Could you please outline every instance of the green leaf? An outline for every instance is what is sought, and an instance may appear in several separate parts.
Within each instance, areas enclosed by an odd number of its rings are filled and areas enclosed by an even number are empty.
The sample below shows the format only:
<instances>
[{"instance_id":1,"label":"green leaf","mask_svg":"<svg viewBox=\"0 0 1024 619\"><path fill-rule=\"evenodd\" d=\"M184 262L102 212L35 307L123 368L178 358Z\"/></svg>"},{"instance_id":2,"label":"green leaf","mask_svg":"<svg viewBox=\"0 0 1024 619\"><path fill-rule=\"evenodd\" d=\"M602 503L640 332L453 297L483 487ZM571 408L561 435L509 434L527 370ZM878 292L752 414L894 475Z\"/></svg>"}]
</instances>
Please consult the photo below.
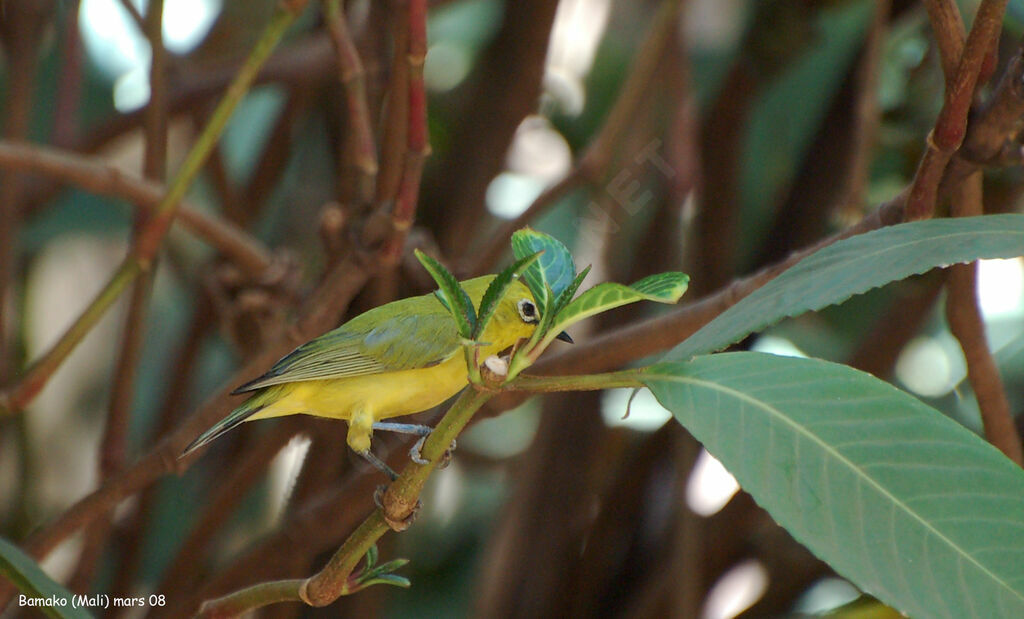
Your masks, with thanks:
<instances>
[{"instance_id":1,"label":"green leaf","mask_svg":"<svg viewBox=\"0 0 1024 619\"><path fill-rule=\"evenodd\" d=\"M665 360L686 360L694 355L718 350L782 319L842 302L852 296L936 267L985 258L1006 258L1024 255L1024 215L1007 214L964 218L932 220L895 225L839 241L807 257L721 314L667 354Z\"/></svg>"},{"instance_id":2,"label":"green leaf","mask_svg":"<svg viewBox=\"0 0 1024 619\"><path fill-rule=\"evenodd\" d=\"M1024 617L1024 471L983 440L913 397L869 375L841 365L815 360L778 357L760 353L728 353L654 365L639 376L664 406L734 474L742 487L800 542L865 591L912 617Z\"/></svg>"},{"instance_id":3,"label":"green leaf","mask_svg":"<svg viewBox=\"0 0 1024 619\"><path fill-rule=\"evenodd\" d=\"M555 317L546 339L552 339L569 325L596 314L624 305L643 300L671 304L677 302L687 289L689 276L679 272L666 272L646 277L629 286L608 282L599 284L589 289L566 305L564 309Z\"/></svg>"},{"instance_id":4,"label":"green leaf","mask_svg":"<svg viewBox=\"0 0 1024 619\"><path fill-rule=\"evenodd\" d=\"M571 284L576 273L573 259L567 248L559 241L551 236L526 227L517 231L512 235L511 244L515 258L520 259L538 252L543 252L541 258L524 272L523 278L532 293L542 316L546 313L551 303L551 297L558 295Z\"/></svg>"},{"instance_id":5,"label":"green leaf","mask_svg":"<svg viewBox=\"0 0 1024 619\"><path fill-rule=\"evenodd\" d=\"M465 339L471 339L475 327L477 318L473 304L468 295L451 272L439 262L416 248L413 253L433 278L440 288L434 294L449 311L455 320L460 336Z\"/></svg>"},{"instance_id":6,"label":"green leaf","mask_svg":"<svg viewBox=\"0 0 1024 619\"><path fill-rule=\"evenodd\" d=\"M50 617L59 618L88 619L92 616L81 608L75 608L73 603L74 595L47 575L34 560L8 541L0 538L0 573L10 581L28 598L40 598L54 601L63 606L39 606L35 608ZM17 598L12 605L19 606Z\"/></svg>"},{"instance_id":7,"label":"green leaf","mask_svg":"<svg viewBox=\"0 0 1024 619\"><path fill-rule=\"evenodd\" d=\"M477 321L473 334L473 339L479 339L490 321L499 303L505 296L510 285L524 270L537 261L542 253L538 252L529 256L519 259L496 276L489 285L481 301L478 312Z\"/></svg>"},{"instance_id":8,"label":"green leaf","mask_svg":"<svg viewBox=\"0 0 1024 619\"><path fill-rule=\"evenodd\" d=\"M591 270L591 266L589 265L578 274L570 285L557 296L550 313L557 315L573 298L584 280Z\"/></svg>"},{"instance_id":9,"label":"green leaf","mask_svg":"<svg viewBox=\"0 0 1024 619\"><path fill-rule=\"evenodd\" d=\"M412 585L409 579L392 573L409 563L408 559L398 558L375 567L378 556L375 545L370 548L374 553L367 552L364 572L356 578L350 592L356 592L371 586L382 584L407 588Z\"/></svg>"}]
</instances>

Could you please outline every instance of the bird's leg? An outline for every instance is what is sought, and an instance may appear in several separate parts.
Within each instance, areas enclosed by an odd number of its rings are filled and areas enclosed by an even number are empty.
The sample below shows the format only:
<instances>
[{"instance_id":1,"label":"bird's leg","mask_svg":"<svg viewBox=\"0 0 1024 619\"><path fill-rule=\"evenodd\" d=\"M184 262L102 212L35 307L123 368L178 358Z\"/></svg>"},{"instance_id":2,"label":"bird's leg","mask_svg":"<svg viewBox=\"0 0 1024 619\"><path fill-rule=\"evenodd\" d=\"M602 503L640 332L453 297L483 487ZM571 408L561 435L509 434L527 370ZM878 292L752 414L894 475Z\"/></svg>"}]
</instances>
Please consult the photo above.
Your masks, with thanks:
<instances>
[{"instance_id":1,"label":"bird's leg","mask_svg":"<svg viewBox=\"0 0 1024 619\"><path fill-rule=\"evenodd\" d=\"M373 422L372 429L377 430L388 431L405 434L411 434L423 437L428 436L432 431L431 427L419 424L413 424L390 422Z\"/></svg>"},{"instance_id":2,"label":"bird's leg","mask_svg":"<svg viewBox=\"0 0 1024 619\"><path fill-rule=\"evenodd\" d=\"M395 481L398 477L397 473L392 469L388 465L368 449L357 453L377 469L386 475L391 481Z\"/></svg>"},{"instance_id":3,"label":"bird's leg","mask_svg":"<svg viewBox=\"0 0 1024 619\"><path fill-rule=\"evenodd\" d=\"M374 430L390 431L400 433L417 435L421 437L413 446L409 452L411 460L416 463L422 465L428 464L428 461L423 458L421 454L421 450L427 436L434 430L428 426L416 424L411 424L391 422L375 422L372 426ZM451 459L451 453L456 447L456 442L454 439L442 458L438 467L443 468L449 464Z\"/></svg>"}]
</instances>

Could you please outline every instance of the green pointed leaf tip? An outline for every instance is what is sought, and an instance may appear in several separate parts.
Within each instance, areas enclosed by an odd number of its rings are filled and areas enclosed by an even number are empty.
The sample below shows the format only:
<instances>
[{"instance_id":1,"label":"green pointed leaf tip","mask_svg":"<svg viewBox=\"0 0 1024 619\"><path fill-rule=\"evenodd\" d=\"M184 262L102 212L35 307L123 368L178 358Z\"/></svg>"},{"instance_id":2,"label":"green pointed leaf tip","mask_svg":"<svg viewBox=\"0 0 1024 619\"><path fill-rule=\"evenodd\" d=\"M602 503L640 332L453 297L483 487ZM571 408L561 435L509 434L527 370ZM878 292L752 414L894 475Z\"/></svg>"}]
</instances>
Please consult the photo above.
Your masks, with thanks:
<instances>
[{"instance_id":1,"label":"green pointed leaf tip","mask_svg":"<svg viewBox=\"0 0 1024 619\"><path fill-rule=\"evenodd\" d=\"M378 585L389 585L404 588L411 588L411 581L407 578L392 574L386 574L359 583L359 588L364 589L371 586Z\"/></svg>"},{"instance_id":2,"label":"green pointed leaf tip","mask_svg":"<svg viewBox=\"0 0 1024 619\"><path fill-rule=\"evenodd\" d=\"M688 288L689 276L679 272L666 272L646 277L629 286L608 282L599 284L589 289L570 302L565 307L555 318L551 331L556 334L571 324L596 314L624 305L643 300L669 304L676 303Z\"/></svg>"},{"instance_id":3,"label":"green pointed leaf tip","mask_svg":"<svg viewBox=\"0 0 1024 619\"><path fill-rule=\"evenodd\" d=\"M1024 617L1024 471L983 440L915 398L867 374L834 363L753 353L727 353L653 365L639 376L664 406L734 474L742 487L800 542L862 589L912 617Z\"/></svg>"},{"instance_id":4,"label":"green pointed leaf tip","mask_svg":"<svg viewBox=\"0 0 1024 619\"><path fill-rule=\"evenodd\" d=\"M486 328L498 305L505 296L508 289L517 276L536 261L540 257L541 251L518 260L498 274L491 282L482 297L477 317L477 322L473 333L474 339L478 339Z\"/></svg>"},{"instance_id":5,"label":"green pointed leaf tip","mask_svg":"<svg viewBox=\"0 0 1024 619\"><path fill-rule=\"evenodd\" d=\"M438 285L439 289L434 293L440 301L450 312L456 323L458 331L461 337L468 339L472 337L477 318L474 306L468 295L451 272L439 262L416 248L414 254Z\"/></svg>"},{"instance_id":6,"label":"green pointed leaf tip","mask_svg":"<svg viewBox=\"0 0 1024 619\"><path fill-rule=\"evenodd\" d=\"M843 302L852 296L939 266L991 258L1010 258L1024 255L1024 214L1006 214L922 221L891 226L839 241L807 257L721 314L667 354L664 360L686 360L694 355L719 350L782 319Z\"/></svg>"},{"instance_id":7,"label":"green pointed leaf tip","mask_svg":"<svg viewBox=\"0 0 1024 619\"><path fill-rule=\"evenodd\" d=\"M578 274L570 285L557 296L552 311L556 316L566 306L572 301L576 293L591 269L590 264Z\"/></svg>"},{"instance_id":8,"label":"green pointed leaf tip","mask_svg":"<svg viewBox=\"0 0 1024 619\"><path fill-rule=\"evenodd\" d=\"M524 271L523 278L533 294L538 307L542 314L547 311L551 297L557 297L573 280L576 274L575 267L572 257L565 245L553 237L527 227L513 233L511 241L514 256L518 259L540 252L544 252L540 259Z\"/></svg>"},{"instance_id":9,"label":"green pointed leaf tip","mask_svg":"<svg viewBox=\"0 0 1024 619\"><path fill-rule=\"evenodd\" d=\"M91 615L79 605L76 609L73 600L74 594L49 577L34 560L13 544L0 537L0 574L16 586L27 599L21 606L27 608L29 604L49 617L64 619L90 619ZM20 598L15 598L14 604L19 606ZM43 605L47 601L51 601L51 605Z\"/></svg>"}]
</instances>

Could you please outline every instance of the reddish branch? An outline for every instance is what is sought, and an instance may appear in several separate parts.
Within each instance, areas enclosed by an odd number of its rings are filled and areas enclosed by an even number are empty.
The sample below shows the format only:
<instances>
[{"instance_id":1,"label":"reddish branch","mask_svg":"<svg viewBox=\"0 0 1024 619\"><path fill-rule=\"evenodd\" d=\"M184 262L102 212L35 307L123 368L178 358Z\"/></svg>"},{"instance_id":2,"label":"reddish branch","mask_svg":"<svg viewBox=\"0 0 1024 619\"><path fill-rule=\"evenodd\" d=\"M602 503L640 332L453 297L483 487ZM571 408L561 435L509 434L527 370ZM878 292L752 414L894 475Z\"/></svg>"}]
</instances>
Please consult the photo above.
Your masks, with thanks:
<instances>
[{"instance_id":1,"label":"reddish branch","mask_svg":"<svg viewBox=\"0 0 1024 619\"><path fill-rule=\"evenodd\" d=\"M924 2L936 42L940 52L940 59L942 70L947 82L947 87L951 87L963 49L966 34L963 20L958 7L954 0L925 0Z\"/></svg>"},{"instance_id":2,"label":"reddish branch","mask_svg":"<svg viewBox=\"0 0 1024 619\"><path fill-rule=\"evenodd\" d=\"M154 278L155 269L141 274L131 287L127 311L122 330L121 347L116 360L107 417L99 450L99 471L102 481L109 478L124 467L126 460L126 446L131 408L133 404L139 363L142 354L149 300ZM165 176L167 141L166 81L165 77L166 61L162 32L163 0L151 0L146 8L143 30L151 49L150 86L150 98L144 113L145 145L143 165L143 177L161 183ZM99 519L88 528L76 571L70 582L73 591L88 592L103 550L106 545L112 526L110 519ZM136 210L133 219L133 241L148 222L149 216L146 210Z\"/></svg>"},{"instance_id":3,"label":"reddish branch","mask_svg":"<svg viewBox=\"0 0 1024 619\"><path fill-rule=\"evenodd\" d=\"M393 230L382 256L387 264L396 264L401 257L406 237L415 217L424 160L429 153L425 84L423 76L423 67L427 51L426 28L426 0L408 0L407 18L408 32L406 55L408 66L406 141L404 163L392 212L392 222Z\"/></svg>"},{"instance_id":4,"label":"reddish branch","mask_svg":"<svg viewBox=\"0 0 1024 619\"><path fill-rule=\"evenodd\" d=\"M336 51L340 81L345 91L348 120L347 128L352 132L347 139L349 150L341 159L350 158L353 171L354 196L360 204L369 204L373 197L378 169L377 152L367 100L364 68L354 43L339 0L325 0L326 24ZM419 77L422 84L422 70Z\"/></svg>"},{"instance_id":5,"label":"reddish branch","mask_svg":"<svg viewBox=\"0 0 1024 619\"><path fill-rule=\"evenodd\" d=\"M1017 430L998 368L988 346L985 325L978 303L977 294L977 262L950 266L948 274L948 292L946 300L946 314L950 329L959 342L966 360L968 379L976 396L983 424L986 439L1019 465L1024 466L1021 437ZM982 180L980 171L964 181L953 198L953 216L982 215Z\"/></svg>"},{"instance_id":6,"label":"reddish branch","mask_svg":"<svg viewBox=\"0 0 1024 619\"><path fill-rule=\"evenodd\" d=\"M0 165L14 171L31 172L46 175L65 183L69 183L96 194L118 198L148 210L155 210L166 190L163 185L138 178L98 159L40 145L0 141ZM247 273L255 275L263 272L271 262L270 252L258 241L237 227L221 219L203 212L187 201L182 201L176 221L204 240Z\"/></svg>"},{"instance_id":7,"label":"reddish branch","mask_svg":"<svg viewBox=\"0 0 1024 619\"><path fill-rule=\"evenodd\" d=\"M952 334L957 338L965 357L969 381L975 393L981 415L986 438L1017 464L1024 465L1020 433L1016 428L999 371L988 345L984 321L979 308L977 296L977 262L969 264L952 266L948 271L947 280L946 314ZM928 4L929 14L938 41L949 96L958 85L959 74L954 74L953 70L959 58L961 66L970 50L964 51L963 26L957 7L950 1L929 0ZM956 216L975 216L984 214L981 172L975 172L952 186L951 215ZM1005 77L987 109L988 115L998 119L1007 91L1016 85L1008 84ZM1007 72L1007 77L1020 71L1021 57L1018 52ZM983 75L995 63L991 58L981 69ZM994 56L994 43L988 54ZM994 149L1002 150L1000 143ZM1016 122L1018 115L1010 122Z\"/></svg>"},{"instance_id":8,"label":"reddish branch","mask_svg":"<svg viewBox=\"0 0 1024 619\"><path fill-rule=\"evenodd\" d=\"M943 173L952 156L960 146L966 133L968 115L986 59L993 52L998 41L1006 0L983 0L966 41L964 51L958 63L954 79L948 86L943 106L934 128L928 136L926 150L917 170L907 204L906 219L910 221L929 218L933 214ZM947 18L935 30L944 40L943 48L953 48L949 34L952 28L946 24ZM990 60L988 66L995 66Z\"/></svg>"}]
</instances>

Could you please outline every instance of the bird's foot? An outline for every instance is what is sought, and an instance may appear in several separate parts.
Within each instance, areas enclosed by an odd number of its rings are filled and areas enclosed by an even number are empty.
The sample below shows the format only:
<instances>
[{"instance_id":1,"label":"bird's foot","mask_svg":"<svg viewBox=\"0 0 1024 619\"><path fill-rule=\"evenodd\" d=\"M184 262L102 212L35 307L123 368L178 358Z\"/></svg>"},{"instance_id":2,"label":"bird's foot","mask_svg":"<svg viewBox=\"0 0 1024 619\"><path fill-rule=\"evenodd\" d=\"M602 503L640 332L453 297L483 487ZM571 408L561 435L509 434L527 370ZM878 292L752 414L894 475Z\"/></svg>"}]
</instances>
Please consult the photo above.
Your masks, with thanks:
<instances>
[{"instance_id":1,"label":"bird's foot","mask_svg":"<svg viewBox=\"0 0 1024 619\"><path fill-rule=\"evenodd\" d=\"M409 452L410 459L415 463L425 467L430 461L422 457L421 451L427 437L425 436L419 439L412 447ZM452 453L456 448L457 445L454 439L448 448L441 457L436 468L444 469L449 465L452 459Z\"/></svg>"}]
</instances>

